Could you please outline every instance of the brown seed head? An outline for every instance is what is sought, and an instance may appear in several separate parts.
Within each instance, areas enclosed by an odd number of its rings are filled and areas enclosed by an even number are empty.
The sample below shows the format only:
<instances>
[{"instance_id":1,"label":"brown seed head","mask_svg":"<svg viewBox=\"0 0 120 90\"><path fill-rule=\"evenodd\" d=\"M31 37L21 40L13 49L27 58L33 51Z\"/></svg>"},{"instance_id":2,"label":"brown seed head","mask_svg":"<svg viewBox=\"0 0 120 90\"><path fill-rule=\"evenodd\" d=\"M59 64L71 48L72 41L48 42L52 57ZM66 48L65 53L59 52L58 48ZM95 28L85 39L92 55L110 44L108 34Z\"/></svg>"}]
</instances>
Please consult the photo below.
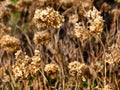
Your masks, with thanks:
<instances>
[{"instance_id":1,"label":"brown seed head","mask_svg":"<svg viewBox=\"0 0 120 90\"><path fill-rule=\"evenodd\" d=\"M38 31L40 32L36 32L34 36L34 40L33 38L35 44L38 45L40 45L47 44L51 39L50 33L47 31Z\"/></svg>"},{"instance_id":2,"label":"brown seed head","mask_svg":"<svg viewBox=\"0 0 120 90\"><path fill-rule=\"evenodd\" d=\"M5 51L9 52L13 52L17 50L18 49L20 49L20 43L19 39L16 38L12 36L8 35L5 35L1 38L0 43L2 47L3 47Z\"/></svg>"},{"instance_id":3,"label":"brown seed head","mask_svg":"<svg viewBox=\"0 0 120 90\"><path fill-rule=\"evenodd\" d=\"M55 29L59 28L64 20L63 16L62 16L56 11L52 8L48 7L45 7L47 8L37 9L35 11L35 15L34 13L33 21L37 26L39 28L44 28Z\"/></svg>"}]
</instances>

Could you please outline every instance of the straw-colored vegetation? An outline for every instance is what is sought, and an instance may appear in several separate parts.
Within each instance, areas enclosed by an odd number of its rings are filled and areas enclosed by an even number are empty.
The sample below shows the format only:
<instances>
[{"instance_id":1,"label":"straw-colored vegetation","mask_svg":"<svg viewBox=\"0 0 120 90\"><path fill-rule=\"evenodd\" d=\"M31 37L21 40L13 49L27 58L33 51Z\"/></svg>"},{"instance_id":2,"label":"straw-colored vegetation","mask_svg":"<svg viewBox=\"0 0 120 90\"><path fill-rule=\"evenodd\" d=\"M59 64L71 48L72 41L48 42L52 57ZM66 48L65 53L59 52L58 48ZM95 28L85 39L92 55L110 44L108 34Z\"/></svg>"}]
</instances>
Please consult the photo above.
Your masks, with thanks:
<instances>
[{"instance_id":1,"label":"straw-colored vegetation","mask_svg":"<svg viewBox=\"0 0 120 90\"><path fill-rule=\"evenodd\" d=\"M0 0L0 90L120 90L120 0Z\"/></svg>"}]
</instances>

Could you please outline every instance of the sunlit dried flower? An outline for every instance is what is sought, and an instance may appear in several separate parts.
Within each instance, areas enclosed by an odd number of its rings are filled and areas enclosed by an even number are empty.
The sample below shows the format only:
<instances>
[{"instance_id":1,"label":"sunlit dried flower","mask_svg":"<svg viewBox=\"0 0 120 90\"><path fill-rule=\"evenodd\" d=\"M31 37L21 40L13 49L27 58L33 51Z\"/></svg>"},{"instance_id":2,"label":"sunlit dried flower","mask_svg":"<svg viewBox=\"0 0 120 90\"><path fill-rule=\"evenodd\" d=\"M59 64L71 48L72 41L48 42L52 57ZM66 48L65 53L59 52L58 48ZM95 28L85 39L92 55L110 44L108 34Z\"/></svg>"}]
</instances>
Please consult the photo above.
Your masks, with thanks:
<instances>
[{"instance_id":1,"label":"sunlit dried flower","mask_svg":"<svg viewBox=\"0 0 120 90\"><path fill-rule=\"evenodd\" d=\"M5 35L1 38L0 43L2 47L3 47L5 51L9 52L13 52L17 50L18 49L20 49L20 43L19 39L16 38L12 36L8 35Z\"/></svg>"},{"instance_id":2,"label":"sunlit dried flower","mask_svg":"<svg viewBox=\"0 0 120 90\"><path fill-rule=\"evenodd\" d=\"M100 14L100 13L94 6L93 9L88 11L87 13L86 11L85 17L87 18L88 22L87 21L88 26L87 29L88 29L90 34L92 35L96 35L101 33L103 31L104 21L101 15Z\"/></svg>"},{"instance_id":3,"label":"sunlit dried flower","mask_svg":"<svg viewBox=\"0 0 120 90\"><path fill-rule=\"evenodd\" d=\"M15 80L19 79L20 78L27 78L29 74L29 72L28 63L31 62L31 58L23 52L21 51L23 50L18 50L16 54L14 55L16 55L15 59L16 57L16 61L15 65L12 66L12 69Z\"/></svg>"},{"instance_id":4,"label":"sunlit dried flower","mask_svg":"<svg viewBox=\"0 0 120 90\"><path fill-rule=\"evenodd\" d=\"M22 79L26 79L30 77L28 76L32 76L38 72L39 70L41 59L41 55L39 51L38 53L38 50L35 50L35 54L33 57L30 57L20 50L19 49L15 55L16 62L12 67L13 74L15 78L15 80L20 79L18 78ZM37 51L37 54L36 52Z\"/></svg>"},{"instance_id":5,"label":"sunlit dried flower","mask_svg":"<svg viewBox=\"0 0 120 90\"><path fill-rule=\"evenodd\" d=\"M59 28L64 20L63 16L62 16L56 11L52 8L48 7L45 8L39 9L34 10L36 11L35 12L33 20L35 24L36 24L38 28L44 28L55 29Z\"/></svg>"},{"instance_id":6,"label":"sunlit dried flower","mask_svg":"<svg viewBox=\"0 0 120 90\"><path fill-rule=\"evenodd\" d=\"M81 64L79 63L81 62L75 61L68 64L70 65L68 66L69 70L71 76L76 76L78 73L79 68Z\"/></svg>"},{"instance_id":7,"label":"sunlit dried flower","mask_svg":"<svg viewBox=\"0 0 120 90\"><path fill-rule=\"evenodd\" d=\"M91 76L90 70L88 66L84 64L81 64L78 70L78 75L81 75L86 79L90 78Z\"/></svg>"},{"instance_id":8,"label":"sunlit dried flower","mask_svg":"<svg viewBox=\"0 0 120 90\"><path fill-rule=\"evenodd\" d=\"M51 40L51 36L49 32L47 31L38 31L40 32L36 32L34 36L34 40L33 38L35 44L40 45L46 44Z\"/></svg>"},{"instance_id":9,"label":"sunlit dried flower","mask_svg":"<svg viewBox=\"0 0 120 90\"><path fill-rule=\"evenodd\" d=\"M85 16L84 14L85 18L87 18L87 25L85 24L86 22L84 23L82 23L78 22L80 23L75 23L74 32L74 34L77 38L82 39L84 40L90 38L88 37L92 35L93 36L98 35L103 31L104 21L102 17L101 15L100 17L100 13L94 6L92 10L88 10L85 14Z\"/></svg>"},{"instance_id":10,"label":"sunlit dried flower","mask_svg":"<svg viewBox=\"0 0 120 90\"><path fill-rule=\"evenodd\" d=\"M116 63L120 62L120 50L117 45L118 44L114 44L110 47L108 47L108 52L105 53L106 61L108 64L113 64L114 65Z\"/></svg>"},{"instance_id":11,"label":"sunlit dried flower","mask_svg":"<svg viewBox=\"0 0 120 90\"><path fill-rule=\"evenodd\" d=\"M82 39L84 40L89 38L89 34L85 27L82 25L79 24L81 23L75 23L74 32L74 34L77 38Z\"/></svg>"},{"instance_id":12,"label":"sunlit dried flower","mask_svg":"<svg viewBox=\"0 0 120 90\"><path fill-rule=\"evenodd\" d=\"M48 76L52 79L55 79L57 76L57 74L59 70L59 68L57 64L51 64L53 63L49 64L46 65L44 70Z\"/></svg>"},{"instance_id":13,"label":"sunlit dried flower","mask_svg":"<svg viewBox=\"0 0 120 90\"><path fill-rule=\"evenodd\" d=\"M76 61L69 63L69 67L68 65L69 71L71 76L81 76L81 78L84 77L86 79L90 78L91 76L90 70L88 66L77 61Z\"/></svg>"},{"instance_id":14,"label":"sunlit dried flower","mask_svg":"<svg viewBox=\"0 0 120 90\"><path fill-rule=\"evenodd\" d=\"M31 64L29 64L29 71L31 75L33 75L39 71L39 69L41 62L41 54L39 50L35 50L35 55L31 58L32 60Z\"/></svg>"}]
</instances>

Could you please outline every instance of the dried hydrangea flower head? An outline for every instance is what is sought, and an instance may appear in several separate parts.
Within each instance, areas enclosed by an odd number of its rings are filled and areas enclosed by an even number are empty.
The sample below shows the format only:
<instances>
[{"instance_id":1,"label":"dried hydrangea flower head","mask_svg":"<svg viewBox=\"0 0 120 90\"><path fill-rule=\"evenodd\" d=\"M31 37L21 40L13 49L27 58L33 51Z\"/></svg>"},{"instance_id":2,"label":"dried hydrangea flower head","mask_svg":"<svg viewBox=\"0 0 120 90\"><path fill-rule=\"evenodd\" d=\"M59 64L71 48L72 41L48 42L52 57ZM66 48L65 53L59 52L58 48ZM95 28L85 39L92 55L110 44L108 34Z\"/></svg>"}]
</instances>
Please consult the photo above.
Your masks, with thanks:
<instances>
[{"instance_id":1,"label":"dried hydrangea flower head","mask_svg":"<svg viewBox=\"0 0 120 90\"><path fill-rule=\"evenodd\" d=\"M82 75L80 76L84 77L84 79L92 78L91 77L91 75L89 67L83 63L84 64L81 64L78 70L78 75Z\"/></svg>"},{"instance_id":2,"label":"dried hydrangea flower head","mask_svg":"<svg viewBox=\"0 0 120 90\"><path fill-rule=\"evenodd\" d=\"M69 68L70 75L74 77L77 76L81 76L85 78L86 79L90 78L91 74L90 75L90 70L88 66L77 61L76 61L69 63L68 69Z\"/></svg>"},{"instance_id":3,"label":"dried hydrangea flower head","mask_svg":"<svg viewBox=\"0 0 120 90\"><path fill-rule=\"evenodd\" d=\"M34 38L33 39L35 44L38 45L49 44L47 43L51 40L51 36L49 32L47 31L38 31L40 32L36 32L34 35Z\"/></svg>"},{"instance_id":4,"label":"dried hydrangea flower head","mask_svg":"<svg viewBox=\"0 0 120 90\"><path fill-rule=\"evenodd\" d=\"M79 63L81 62L75 61L68 64L70 65L68 65L69 71L71 76L75 76L78 75L78 71L81 64Z\"/></svg>"},{"instance_id":5,"label":"dried hydrangea flower head","mask_svg":"<svg viewBox=\"0 0 120 90\"><path fill-rule=\"evenodd\" d=\"M16 38L12 36L8 35L5 35L1 38L0 43L2 47L3 47L5 51L10 52L14 52L18 49L20 49L20 43L19 39Z\"/></svg>"},{"instance_id":6,"label":"dried hydrangea flower head","mask_svg":"<svg viewBox=\"0 0 120 90\"><path fill-rule=\"evenodd\" d=\"M107 63L111 65L111 64L114 65L116 64L114 63L119 63L120 61L120 50L116 44L114 44L110 47L108 47L108 51L105 53L106 61Z\"/></svg>"},{"instance_id":7,"label":"dried hydrangea flower head","mask_svg":"<svg viewBox=\"0 0 120 90\"><path fill-rule=\"evenodd\" d=\"M89 38L89 34L85 27L81 24L79 23L75 23L74 30L74 36L80 39L83 39L84 40Z\"/></svg>"},{"instance_id":8,"label":"dried hydrangea flower head","mask_svg":"<svg viewBox=\"0 0 120 90\"><path fill-rule=\"evenodd\" d=\"M34 53L36 54L32 57L31 58L32 60L30 64L29 65L29 72L32 76L33 75L39 71L39 68L41 64L41 58L42 56L39 50L35 50Z\"/></svg>"},{"instance_id":9,"label":"dried hydrangea flower head","mask_svg":"<svg viewBox=\"0 0 120 90\"><path fill-rule=\"evenodd\" d=\"M81 24L79 21L79 23L75 23L74 32L74 36L76 36L76 37L84 40L89 38L91 34L93 36L98 35L103 31L104 21L102 17L101 15L100 17L100 13L94 6L92 10L88 10L85 14L86 15L84 15L86 19L87 17L87 25L83 24L85 23Z\"/></svg>"},{"instance_id":10,"label":"dried hydrangea flower head","mask_svg":"<svg viewBox=\"0 0 120 90\"><path fill-rule=\"evenodd\" d=\"M52 79L55 79L57 76L57 74L59 70L59 68L57 64L54 64L50 63L52 64L47 64L45 67L44 71L46 72L47 76L48 76Z\"/></svg>"},{"instance_id":11,"label":"dried hydrangea flower head","mask_svg":"<svg viewBox=\"0 0 120 90\"><path fill-rule=\"evenodd\" d=\"M29 78L30 74L32 76L38 72L39 70L41 60L41 56L40 51L36 50L35 51L35 55L32 57L30 57L20 50L18 50L15 54L16 63L12 66L13 76L14 74L15 80L16 80L20 78L21 79L25 79Z\"/></svg>"},{"instance_id":12,"label":"dried hydrangea flower head","mask_svg":"<svg viewBox=\"0 0 120 90\"><path fill-rule=\"evenodd\" d=\"M103 31L104 21L101 15L100 14L100 13L94 6L93 9L86 12L85 17L86 17L88 21L87 24L88 24L87 29L88 29L90 34L93 35L97 35L101 33Z\"/></svg>"},{"instance_id":13,"label":"dried hydrangea flower head","mask_svg":"<svg viewBox=\"0 0 120 90\"><path fill-rule=\"evenodd\" d=\"M33 21L37 26L39 28L43 28L56 29L60 27L64 20L63 16L58 13L58 11L55 11L53 8L47 7L46 8L36 9L35 12L33 19Z\"/></svg>"},{"instance_id":14,"label":"dried hydrangea flower head","mask_svg":"<svg viewBox=\"0 0 120 90\"><path fill-rule=\"evenodd\" d=\"M13 75L15 79L16 80L20 78L20 79L27 78L29 74L29 72L28 68L29 70L28 66L28 62L31 62L31 58L23 52L21 51L23 50L18 50L15 54L16 63L12 66Z\"/></svg>"}]
</instances>

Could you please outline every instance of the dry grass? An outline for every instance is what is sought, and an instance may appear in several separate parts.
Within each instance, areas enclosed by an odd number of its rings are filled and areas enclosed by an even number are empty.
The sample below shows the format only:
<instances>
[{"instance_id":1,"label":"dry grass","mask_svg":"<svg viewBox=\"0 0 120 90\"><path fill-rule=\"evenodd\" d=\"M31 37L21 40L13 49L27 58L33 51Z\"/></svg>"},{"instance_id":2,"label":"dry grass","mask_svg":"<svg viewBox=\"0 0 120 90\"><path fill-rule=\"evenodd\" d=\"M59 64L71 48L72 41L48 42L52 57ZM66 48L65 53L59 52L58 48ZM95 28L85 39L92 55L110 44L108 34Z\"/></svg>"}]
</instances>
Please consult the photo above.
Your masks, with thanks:
<instances>
[{"instance_id":1,"label":"dry grass","mask_svg":"<svg viewBox=\"0 0 120 90\"><path fill-rule=\"evenodd\" d=\"M57 0L11 0L1 0L0 3L0 57L0 90L120 90L120 7L119 0Z\"/></svg>"}]
</instances>

